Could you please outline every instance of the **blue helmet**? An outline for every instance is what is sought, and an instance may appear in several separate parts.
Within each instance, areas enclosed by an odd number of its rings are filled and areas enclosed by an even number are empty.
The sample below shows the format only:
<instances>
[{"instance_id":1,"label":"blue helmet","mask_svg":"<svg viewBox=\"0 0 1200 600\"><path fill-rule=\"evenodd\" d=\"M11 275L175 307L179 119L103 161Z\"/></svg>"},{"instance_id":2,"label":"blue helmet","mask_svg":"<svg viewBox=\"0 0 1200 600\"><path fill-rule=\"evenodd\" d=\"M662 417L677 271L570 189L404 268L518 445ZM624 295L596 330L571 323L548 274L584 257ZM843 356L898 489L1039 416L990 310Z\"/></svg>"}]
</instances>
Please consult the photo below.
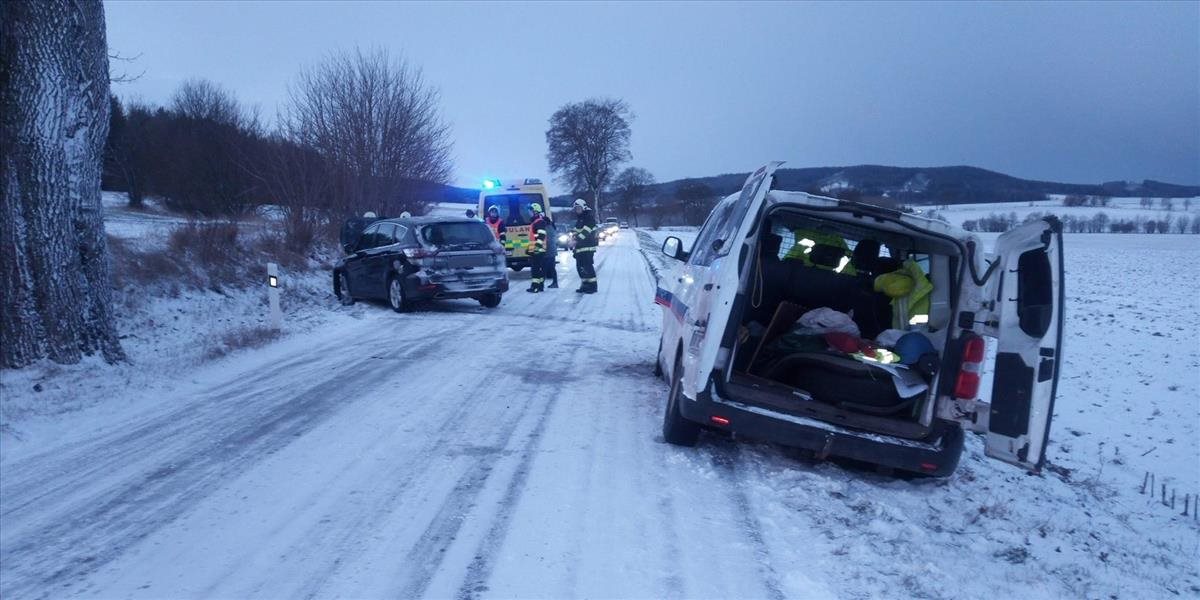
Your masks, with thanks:
<instances>
[{"instance_id":1,"label":"blue helmet","mask_svg":"<svg viewBox=\"0 0 1200 600\"><path fill-rule=\"evenodd\" d=\"M900 337L896 342L894 350L900 357L901 364L912 365L917 363L921 356L930 353L936 353L934 346L926 336L918 332L909 332Z\"/></svg>"}]
</instances>

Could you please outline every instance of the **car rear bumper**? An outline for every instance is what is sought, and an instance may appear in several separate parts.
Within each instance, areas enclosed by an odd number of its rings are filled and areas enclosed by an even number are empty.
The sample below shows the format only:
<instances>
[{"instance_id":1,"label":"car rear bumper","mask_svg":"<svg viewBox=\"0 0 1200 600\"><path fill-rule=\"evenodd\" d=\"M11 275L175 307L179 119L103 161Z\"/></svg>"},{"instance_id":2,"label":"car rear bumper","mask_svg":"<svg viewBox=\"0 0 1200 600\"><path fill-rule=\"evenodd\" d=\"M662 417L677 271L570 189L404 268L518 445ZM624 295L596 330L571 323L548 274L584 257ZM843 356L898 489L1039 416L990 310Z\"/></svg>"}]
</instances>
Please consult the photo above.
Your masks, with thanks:
<instances>
[{"instance_id":1,"label":"car rear bumper","mask_svg":"<svg viewBox=\"0 0 1200 600\"><path fill-rule=\"evenodd\" d=\"M704 425L788 446L811 450L820 458L836 456L926 475L941 477L950 475L956 468L963 448L964 436L962 429L956 422L935 421L932 432L924 440L910 440L846 428L810 418L792 415L722 397L711 384L695 401L684 398L680 404L680 411L685 418Z\"/></svg>"},{"instance_id":2,"label":"car rear bumper","mask_svg":"<svg viewBox=\"0 0 1200 600\"><path fill-rule=\"evenodd\" d=\"M413 300L476 298L488 294L502 294L509 290L509 283L506 277L502 275L490 277L486 282L475 282L456 280L447 281L435 279L431 280L415 276L409 278L408 287L408 297Z\"/></svg>"}]
</instances>

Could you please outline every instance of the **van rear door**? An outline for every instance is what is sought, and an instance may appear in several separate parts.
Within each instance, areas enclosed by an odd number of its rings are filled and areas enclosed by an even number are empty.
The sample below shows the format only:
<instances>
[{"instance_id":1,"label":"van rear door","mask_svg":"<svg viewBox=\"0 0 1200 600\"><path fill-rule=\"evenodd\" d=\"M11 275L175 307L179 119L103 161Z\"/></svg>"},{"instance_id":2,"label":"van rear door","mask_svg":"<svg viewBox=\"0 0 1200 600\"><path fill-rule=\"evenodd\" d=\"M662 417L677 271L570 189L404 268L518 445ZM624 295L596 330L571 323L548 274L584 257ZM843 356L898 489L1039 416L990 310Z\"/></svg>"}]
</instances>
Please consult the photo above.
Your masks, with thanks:
<instances>
[{"instance_id":1,"label":"van rear door","mask_svg":"<svg viewBox=\"0 0 1200 600\"><path fill-rule=\"evenodd\" d=\"M1061 356L1064 314L1062 226L1056 217L1048 217L1020 227L1000 236L995 247L996 260L1001 261L988 284L988 298L995 301L996 324L998 337L986 443L986 455L1037 472L1043 465L1062 360Z\"/></svg>"},{"instance_id":2,"label":"van rear door","mask_svg":"<svg viewBox=\"0 0 1200 600\"><path fill-rule=\"evenodd\" d=\"M718 204L695 242L683 277L685 301L689 307L684 317L686 350L684 354L684 390L697 393L705 387L720 352L722 342L740 283L739 260L750 254L742 252L746 237L753 228L771 187L774 173L783 162L771 162L751 173L738 195Z\"/></svg>"}]
</instances>

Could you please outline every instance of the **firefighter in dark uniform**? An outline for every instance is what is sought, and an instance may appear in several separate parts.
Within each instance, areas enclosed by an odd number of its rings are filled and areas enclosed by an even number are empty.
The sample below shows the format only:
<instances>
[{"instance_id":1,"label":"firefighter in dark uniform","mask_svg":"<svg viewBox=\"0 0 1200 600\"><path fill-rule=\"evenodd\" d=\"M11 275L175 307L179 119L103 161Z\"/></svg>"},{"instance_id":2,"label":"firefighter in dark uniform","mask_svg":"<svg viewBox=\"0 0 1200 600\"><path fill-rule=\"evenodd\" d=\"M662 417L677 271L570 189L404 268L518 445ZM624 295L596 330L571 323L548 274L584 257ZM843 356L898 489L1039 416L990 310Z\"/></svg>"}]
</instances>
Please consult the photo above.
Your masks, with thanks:
<instances>
[{"instance_id":1,"label":"firefighter in dark uniform","mask_svg":"<svg viewBox=\"0 0 1200 600\"><path fill-rule=\"evenodd\" d=\"M574 252L578 274L581 281L580 288L575 292L589 294L597 292L597 279L594 264L594 257L598 246L597 237L597 223L595 215L584 199L575 199L573 209L577 216L573 232L575 245Z\"/></svg>"},{"instance_id":2,"label":"firefighter in dark uniform","mask_svg":"<svg viewBox=\"0 0 1200 600\"><path fill-rule=\"evenodd\" d=\"M548 248L548 232L549 222L545 217L543 209L539 203L532 203L531 208L533 215L533 220L530 225L530 240L527 252L530 260L531 270L531 285L526 291L532 293L539 293L544 290L545 268L545 259Z\"/></svg>"}]
</instances>

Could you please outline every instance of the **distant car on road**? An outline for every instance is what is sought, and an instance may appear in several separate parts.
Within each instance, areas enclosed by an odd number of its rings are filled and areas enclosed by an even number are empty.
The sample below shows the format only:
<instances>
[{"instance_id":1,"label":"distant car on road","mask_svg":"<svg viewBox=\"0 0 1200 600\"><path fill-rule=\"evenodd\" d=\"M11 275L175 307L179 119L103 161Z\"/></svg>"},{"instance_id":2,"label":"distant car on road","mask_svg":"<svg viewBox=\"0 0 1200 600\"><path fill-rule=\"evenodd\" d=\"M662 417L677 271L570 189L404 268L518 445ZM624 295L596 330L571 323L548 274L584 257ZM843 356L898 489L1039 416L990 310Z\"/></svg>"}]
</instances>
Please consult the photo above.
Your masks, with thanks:
<instances>
[{"instance_id":1,"label":"distant car on road","mask_svg":"<svg viewBox=\"0 0 1200 600\"><path fill-rule=\"evenodd\" d=\"M622 229L626 229L630 228L628 222L623 221L619 223L619 228Z\"/></svg>"},{"instance_id":2,"label":"distant car on road","mask_svg":"<svg viewBox=\"0 0 1200 600\"><path fill-rule=\"evenodd\" d=\"M408 311L414 301L436 299L473 298L489 309L498 306L503 293L508 290L505 251L482 221L460 217L419 217L374 220L356 219L349 220L341 238L346 255L337 262L333 271L334 293L346 306L361 298L385 299L396 312ZM353 230L360 227L361 234L353 235Z\"/></svg>"}]
</instances>

